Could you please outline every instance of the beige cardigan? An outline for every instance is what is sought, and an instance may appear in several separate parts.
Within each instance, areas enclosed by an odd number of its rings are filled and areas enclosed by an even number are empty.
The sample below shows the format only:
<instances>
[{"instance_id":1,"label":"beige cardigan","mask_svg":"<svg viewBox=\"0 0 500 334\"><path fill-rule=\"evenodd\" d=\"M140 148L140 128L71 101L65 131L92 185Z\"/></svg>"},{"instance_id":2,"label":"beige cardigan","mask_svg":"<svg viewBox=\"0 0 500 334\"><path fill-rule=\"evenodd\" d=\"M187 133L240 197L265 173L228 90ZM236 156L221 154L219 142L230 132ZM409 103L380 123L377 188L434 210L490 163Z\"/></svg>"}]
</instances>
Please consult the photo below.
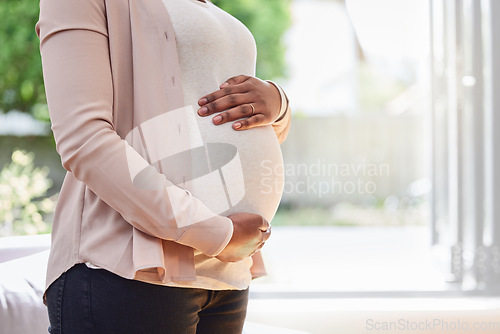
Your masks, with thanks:
<instances>
[{"instance_id":1,"label":"beige cardigan","mask_svg":"<svg viewBox=\"0 0 500 334\"><path fill-rule=\"evenodd\" d=\"M64 272L77 263L90 262L129 279L140 278L142 268L157 268L159 282L195 280L193 248L212 256L219 254L232 237L232 223L230 219L213 213L188 191L173 185L149 164L147 151L142 144L140 135L127 137L133 129L161 114L184 106L180 71L173 28L167 11L161 0L40 0L40 17L35 29L39 38L46 92L57 150L67 171L55 213L46 283L47 287ZM154 184L163 186L143 189L134 186L131 174L149 165L149 176ZM283 119L273 124L280 143L285 139L290 127L291 116L289 110ZM253 276L265 273L261 257L258 252L254 257Z\"/></svg>"}]
</instances>

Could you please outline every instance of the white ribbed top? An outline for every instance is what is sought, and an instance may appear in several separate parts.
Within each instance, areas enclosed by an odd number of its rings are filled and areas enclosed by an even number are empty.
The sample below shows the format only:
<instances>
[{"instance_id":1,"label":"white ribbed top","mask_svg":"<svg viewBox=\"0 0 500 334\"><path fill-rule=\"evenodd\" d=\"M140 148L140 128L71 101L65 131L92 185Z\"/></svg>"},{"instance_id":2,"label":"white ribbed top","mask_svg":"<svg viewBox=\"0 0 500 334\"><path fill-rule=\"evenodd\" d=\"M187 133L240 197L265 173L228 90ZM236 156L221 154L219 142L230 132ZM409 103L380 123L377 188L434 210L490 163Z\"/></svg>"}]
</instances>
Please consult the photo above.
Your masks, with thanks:
<instances>
[{"instance_id":1,"label":"white ribbed top","mask_svg":"<svg viewBox=\"0 0 500 334\"><path fill-rule=\"evenodd\" d=\"M173 23L176 37L183 84L185 106L191 106L194 114L198 109L197 101L203 96L217 90L222 83L231 77L242 74L255 76L256 50L255 41L247 28L238 20L209 2L205 3L195 0L163 0ZM232 129L232 123L217 126L212 123L212 117L201 117L195 114L192 126L194 132L199 132L204 145L222 143L234 145L238 151L234 161L241 163L242 180L234 173L224 179L225 189L216 189L211 185L197 185L189 191L217 213L225 216L235 212L252 212L260 214L270 221L274 215L280 202L283 185L281 149L273 129L269 126L239 132ZM193 287L211 289L246 289L251 281L250 268L253 262L250 258L237 263L223 263L214 258L210 258L197 251L195 255L197 278L196 282L179 282L167 284L171 286ZM221 212L221 203L227 203L230 201L229 209ZM221 175L225 169L212 160L214 170L221 167ZM243 197L236 196L240 189Z\"/></svg>"}]
</instances>

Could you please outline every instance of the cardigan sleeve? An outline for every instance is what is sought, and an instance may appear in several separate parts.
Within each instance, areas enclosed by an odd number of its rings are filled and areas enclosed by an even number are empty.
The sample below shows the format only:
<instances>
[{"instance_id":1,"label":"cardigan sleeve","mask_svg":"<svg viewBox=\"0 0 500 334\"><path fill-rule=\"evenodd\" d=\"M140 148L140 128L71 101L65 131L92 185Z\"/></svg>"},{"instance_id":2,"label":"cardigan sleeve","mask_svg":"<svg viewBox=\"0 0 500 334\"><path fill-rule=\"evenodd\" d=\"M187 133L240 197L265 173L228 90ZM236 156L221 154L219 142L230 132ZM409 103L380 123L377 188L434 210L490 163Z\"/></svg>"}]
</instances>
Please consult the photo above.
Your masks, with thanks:
<instances>
[{"instance_id":1,"label":"cardigan sleeve","mask_svg":"<svg viewBox=\"0 0 500 334\"><path fill-rule=\"evenodd\" d=\"M149 168L151 180L160 186L154 189L140 189L134 186L127 167L149 165L147 161L119 136L113 122L113 79L109 53L106 8L104 0L40 0L40 18L35 27L36 33L40 39L40 49L46 94L56 146L64 167L108 205L121 214L125 221L141 231L158 238L172 241L195 248L210 256L214 256L221 252L230 241L233 231L232 221L213 212L188 191L174 185L153 167Z\"/></svg>"}]
</instances>

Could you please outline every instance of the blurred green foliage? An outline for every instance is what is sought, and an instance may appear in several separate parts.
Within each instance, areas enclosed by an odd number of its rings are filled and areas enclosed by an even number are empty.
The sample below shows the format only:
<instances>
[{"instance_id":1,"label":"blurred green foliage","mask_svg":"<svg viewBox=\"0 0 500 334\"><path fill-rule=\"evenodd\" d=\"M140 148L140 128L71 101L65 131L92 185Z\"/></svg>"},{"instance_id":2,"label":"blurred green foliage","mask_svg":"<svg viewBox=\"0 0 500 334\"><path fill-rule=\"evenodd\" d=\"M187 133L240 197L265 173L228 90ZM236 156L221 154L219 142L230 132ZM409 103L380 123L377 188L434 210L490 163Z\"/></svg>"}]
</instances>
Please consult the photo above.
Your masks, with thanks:
<instances>
[{"instance_id":1,"label":"blurred green foliage","mask_svg":"<svg viewBox=\"0 0 500 334\"><path fill-rule=\"evenodd\" d=\"M239 19L253 34L256 40L258 52L257 72L257 76L263 79L272 79L278 77L286 76L285 57L285 48L283 37L291 23L291 17L290 0L212 0L213 3Z\"/></svg>"},{"instance_id":2,"label":"blurred green foliage","mask_svg":"<svg viewBox=\"0 0 500 334\"><path fill-rule=\"evenodd\" d=\"M0 52L0 109L5 112L14 109L27 112L40 113L45 103L45 95L39 50L39 42L34 29L39 13L39 0L1 0L0 5L0 39L1 43Z\"/></svg>"},{"instance_id":3,"label":"blurred green foliage","mask_svg":"<svg viewBox=\"0 0 500 334\"><path fill-rule=\"evenodd\" d=\"M6 112L14 109L25 112L29 112L39 119L48 121L48 117L39 50L39 42L34 29L39 13L39 0L1 0L0 5L0 112ZM284 56L285 48L281 38L290 24L290 0L213 0L214 3L238 18L250 29L256 38L259 54L257 69L257 74L264 79L272 79L284 75L285 67Z\"/></svg>"},{"instance_id":4,"label":"blurred green foliage","mask_svg":"<svg viewBox=\"0 0 500 334\"><path fill-rule=\"evenodd\" d=\"M21 150L14 150L11 162L3 167L0 171L0 236L19 235L45 233L50 232L51 226L48 221L55 208L55 197L49 198L43 198L53 183L48 177L49 171L47 167L34 167L34 154Z\"/></svg>"}]
</instances>

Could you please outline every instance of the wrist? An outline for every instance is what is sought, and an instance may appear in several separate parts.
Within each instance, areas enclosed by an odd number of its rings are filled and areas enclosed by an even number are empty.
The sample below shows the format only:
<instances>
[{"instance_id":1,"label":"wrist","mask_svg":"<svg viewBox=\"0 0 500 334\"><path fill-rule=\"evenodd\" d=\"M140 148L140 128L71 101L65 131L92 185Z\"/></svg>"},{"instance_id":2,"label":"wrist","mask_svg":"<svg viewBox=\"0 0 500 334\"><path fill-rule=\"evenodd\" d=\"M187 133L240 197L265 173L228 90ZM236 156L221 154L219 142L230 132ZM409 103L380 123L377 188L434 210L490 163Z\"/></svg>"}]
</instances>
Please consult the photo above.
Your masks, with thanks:
<instances>
[{"instance_id":1,"label":"wrist","mask_svg":"<svg viewBox=\"0 0 500 334\"><path fill-rule=\"evenodd\" d=\"M231 222L229 230L227 231L225 240L219 246L218 250L213 254L211 256L215 257L219 255L227 246L230 242L233 236L234 232L234 227L233 222L230 218L226 217L224 218L226 218Z\"/></svg>"},{"instance_id":2,"label":"wrist","mask_svg":"<svg viewBox=\"0 0 500 334\"><path fill-rule=\"evenodd\" d=\"M288 107L288 99L281 86L270 80L266 81L274 86L275 86L279 93L280 97L281 104L280 105L280 110L277 119L273 122L278 122L283 119L286 114Z\"/></svg>"}]
</instances>

